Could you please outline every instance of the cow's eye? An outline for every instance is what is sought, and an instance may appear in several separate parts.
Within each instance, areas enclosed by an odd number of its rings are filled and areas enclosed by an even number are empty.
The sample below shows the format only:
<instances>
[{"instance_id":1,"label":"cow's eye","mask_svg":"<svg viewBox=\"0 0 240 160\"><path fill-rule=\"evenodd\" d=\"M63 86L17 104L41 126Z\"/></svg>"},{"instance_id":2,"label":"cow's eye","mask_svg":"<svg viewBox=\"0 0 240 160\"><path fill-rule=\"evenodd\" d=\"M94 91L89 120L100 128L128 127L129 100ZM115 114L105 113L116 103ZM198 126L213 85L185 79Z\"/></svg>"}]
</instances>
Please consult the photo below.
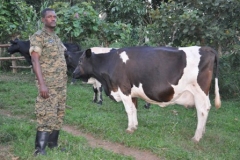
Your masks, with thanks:
<instances>
[{"instance_id":1,"label":"cow's eye","mask_svg":"<svg viewBox=\"0 0 240 160\"><path fill-rule=\"evenodd\" d=\"M79 59L79 64L82 64L82 58Z\"/></svg>"}]
</instances>

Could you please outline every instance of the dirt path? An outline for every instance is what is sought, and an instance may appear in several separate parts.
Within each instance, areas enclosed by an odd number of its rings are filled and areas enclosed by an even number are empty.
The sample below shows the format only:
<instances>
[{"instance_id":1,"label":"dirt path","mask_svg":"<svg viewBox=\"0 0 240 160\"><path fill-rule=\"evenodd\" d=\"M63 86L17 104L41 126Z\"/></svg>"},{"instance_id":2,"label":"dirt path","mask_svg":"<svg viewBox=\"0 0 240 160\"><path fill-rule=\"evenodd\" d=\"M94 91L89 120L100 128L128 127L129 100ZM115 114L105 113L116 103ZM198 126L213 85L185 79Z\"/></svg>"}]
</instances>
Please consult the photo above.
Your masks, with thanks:
<instances>
[{"instance_id":1,"label":"dirt path","mask_svg":"<svg viewBox=\"0 0 240 160\"><path fill-rule=\"evenodd\" d=\"M133 148L127 147L123 145L116 143L114 143L100 139L96 138L89 134L84 133L77 129L73 126L68 125L64 125L62 129L63 130L75 136L81 136L86 138L89 144L92 148L98 148L96 147L102 148L106 150L111 151L115 153L133 157L137 160L159 160L161 159L154 154L148 151L144 151L135 149ZM0 108L0 114L3 115L8 116L12 116L8 111L2 110ZM17 116L17 118L23 118L23 116ZM15 115L14 117L16 117Z\"/></svg>"}]
</instances>

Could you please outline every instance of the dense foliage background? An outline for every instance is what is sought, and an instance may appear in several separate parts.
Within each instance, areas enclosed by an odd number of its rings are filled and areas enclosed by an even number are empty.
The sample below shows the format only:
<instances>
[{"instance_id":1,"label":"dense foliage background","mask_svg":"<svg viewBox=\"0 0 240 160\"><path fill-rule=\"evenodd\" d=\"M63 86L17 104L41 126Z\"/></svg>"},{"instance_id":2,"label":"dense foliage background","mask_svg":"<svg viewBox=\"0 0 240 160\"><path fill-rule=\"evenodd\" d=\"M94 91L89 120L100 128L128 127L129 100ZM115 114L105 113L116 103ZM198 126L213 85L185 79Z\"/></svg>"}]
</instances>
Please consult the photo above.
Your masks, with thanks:
<instances>
[{"instance_id":1,"label":"dense foliage background","mask_svg":"<svg viewBox=\"0 0 240 160\"><path fill-rule=\"evenodd\" d=\"M220 82L220 91L223 98L240 98L240 51L239 37L240 23L239 15L240 13L240 0L210 0L206 1L202 0L153 0L150 2L146 0L100 0L96 1L90 0L64 0L60 2L53 0L32 1L30 0L4 0L0 2L0 43L7 43L10 39L19 38L25 40L37 30L41 28L40 16L39 14L42 9L46 7L51 7L56 10L58 17L58 26L56 31L63 41L68 42L75 42L79 44L84 48L95 46L114 47L121 47L141 45L162 46L162 45L175 46L206 45L213 47L218 51L220 58L220 72L219 76Z\"/></svg>"}]
</instances>

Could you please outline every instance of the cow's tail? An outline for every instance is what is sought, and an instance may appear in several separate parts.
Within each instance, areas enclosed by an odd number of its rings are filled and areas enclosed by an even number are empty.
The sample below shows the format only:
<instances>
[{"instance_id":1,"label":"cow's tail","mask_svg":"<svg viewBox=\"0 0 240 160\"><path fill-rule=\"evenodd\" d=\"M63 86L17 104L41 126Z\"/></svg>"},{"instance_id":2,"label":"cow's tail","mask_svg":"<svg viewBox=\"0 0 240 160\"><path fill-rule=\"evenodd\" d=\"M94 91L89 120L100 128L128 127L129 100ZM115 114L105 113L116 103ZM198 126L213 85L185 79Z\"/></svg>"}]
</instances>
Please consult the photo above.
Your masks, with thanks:
<instances>
[{"instance_id":1,"label":"cow's tail","mask_svg":"<svg viewBox=\"0 0 240 160\"><path fill-rule=\"evenodd\" d=\"M221 107L221 101L219 91L218 79L219 65L219 60L218 53L215 51L214 50L215 54L215 106L217 109Z\"/></svg>"}]
</instances>

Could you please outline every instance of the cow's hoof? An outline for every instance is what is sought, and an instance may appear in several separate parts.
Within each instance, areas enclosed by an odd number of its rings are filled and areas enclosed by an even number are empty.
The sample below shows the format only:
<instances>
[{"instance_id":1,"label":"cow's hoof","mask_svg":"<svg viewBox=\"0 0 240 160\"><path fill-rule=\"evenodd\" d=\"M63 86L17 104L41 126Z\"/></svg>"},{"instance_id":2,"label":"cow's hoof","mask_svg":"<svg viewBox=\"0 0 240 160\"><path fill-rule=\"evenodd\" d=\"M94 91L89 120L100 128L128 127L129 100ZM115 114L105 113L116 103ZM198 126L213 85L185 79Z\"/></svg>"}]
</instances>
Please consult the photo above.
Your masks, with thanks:
<instances>
[{"instance_id":1,"label":"cow's hoof","mask_svg":"<svg viewBox=\"0 0 240 160\"><path fill-rule=\"evenodd\" d=\"M126 133L132 134L133 132L134 134L134 130L126 129Z\"/></svg>"},{"instance_id":2,"label":"cow's hoof","mask_svg":"<svg viewBox=\"0 0 240 160\"><path fill-rule=\"evenodd\" d=\"M132 130L137 130L137 126L133 127L132 126Z\"/></svg>"},{"instance_id":3,"label":"cow's hoof","mask_svg":"<svg viewBox=\"0 0 240 160\"><path fill-rule=\"evenodd\" d=\"M149 103L145 103L144 108L149 109L151 104Z\"/></svg>"},{"instance_id":4,"label":"cow's hoof","mask_svg":"<svg viewBox=\"0 0 240 160\"><path fill-rule=\"evenodd\" d=\"M194 143L198 143L200 141L198 140L194 137L193 136L192 140Z\"/></svg>"},{"instance_id":5,"label":"cow's hoof","mask_svg":"<svg viewBox=\"0 0 240 160\"><path fill-rule=\"evenodd\" d=\"M98 101L97 104L102 105L102 101Z\"/></svg>"},{"instance_id":6,"label":"cow's hoof","mask_svg":"<svg viewBox=\"0 0 240 160\"><path fill-rule=\"evenodd\" d=\"M149 109L151 107L148 105L144 105L145 110L146 109Z\"/></svg>"}]
</instances>

